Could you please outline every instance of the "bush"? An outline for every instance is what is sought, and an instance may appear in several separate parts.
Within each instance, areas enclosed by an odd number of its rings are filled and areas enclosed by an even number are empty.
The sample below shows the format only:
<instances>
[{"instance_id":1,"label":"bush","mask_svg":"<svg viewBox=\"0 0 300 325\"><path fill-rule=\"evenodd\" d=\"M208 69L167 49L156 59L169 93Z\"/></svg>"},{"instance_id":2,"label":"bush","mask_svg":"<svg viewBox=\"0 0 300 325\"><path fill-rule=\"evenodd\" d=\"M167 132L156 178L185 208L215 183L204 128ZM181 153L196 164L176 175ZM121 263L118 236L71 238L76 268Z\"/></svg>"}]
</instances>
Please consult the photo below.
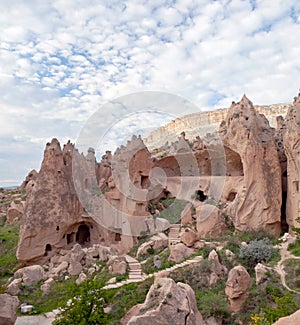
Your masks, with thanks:
<instances>
[{"instance_id":1,"label":"bush","mask_svg":"<svg viewBox=\"0 0 300 325\"><path fill-rule=\"evenodd\" d=\"M263 238L265 239L252 241L246 246L244 246L240 248L239 257L244 260L248 267L253 267L258 263L264 262L268 262L272 257L274 250L274 249L271 242L268 238Z\"/></svg>"}]
</instances>

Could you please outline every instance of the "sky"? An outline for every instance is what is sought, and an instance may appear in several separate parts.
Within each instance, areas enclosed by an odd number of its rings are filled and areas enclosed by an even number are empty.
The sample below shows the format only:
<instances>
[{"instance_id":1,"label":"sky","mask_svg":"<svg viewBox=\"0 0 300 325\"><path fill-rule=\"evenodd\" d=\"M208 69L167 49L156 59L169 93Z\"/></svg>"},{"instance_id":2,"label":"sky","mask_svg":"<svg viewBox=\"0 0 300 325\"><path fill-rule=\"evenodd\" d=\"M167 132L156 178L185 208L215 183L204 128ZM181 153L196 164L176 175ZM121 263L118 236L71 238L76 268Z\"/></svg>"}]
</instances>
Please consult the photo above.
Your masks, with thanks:
<instances>
[{"instance_id":1,"label":"sky","mask_svg":"<svg viewBox=\"0 0 300 325\"><path fill-rule=\"evenodd\" d=\"M194 104L200 111L229 106L233 100L238 101L245 92L254 104L290 103L300 88L300 47L299 43L300 27L300 0L197 0L154 0L150 1L78 0L0 0L0 186L19 185L32 168L39 170L45 144L56 136L63 144L69 139L75 142L86 121L98 110L103 110L103 123L112 135L107 134L107 144L112 148L124 135L124 130L132 130L132 124L140 130L150 125L146 118L134 119L125 123L126 108L121 112L105 111L105 104L121 96L143 91L155 91L171 93L180 96ZM175 116L183 116L186 112L177 106L173 112ZM112 116L116 117L115 127L105 124ZM167 121L154 115L154 121L159 125Z\"/></svg>"}]
</instances>

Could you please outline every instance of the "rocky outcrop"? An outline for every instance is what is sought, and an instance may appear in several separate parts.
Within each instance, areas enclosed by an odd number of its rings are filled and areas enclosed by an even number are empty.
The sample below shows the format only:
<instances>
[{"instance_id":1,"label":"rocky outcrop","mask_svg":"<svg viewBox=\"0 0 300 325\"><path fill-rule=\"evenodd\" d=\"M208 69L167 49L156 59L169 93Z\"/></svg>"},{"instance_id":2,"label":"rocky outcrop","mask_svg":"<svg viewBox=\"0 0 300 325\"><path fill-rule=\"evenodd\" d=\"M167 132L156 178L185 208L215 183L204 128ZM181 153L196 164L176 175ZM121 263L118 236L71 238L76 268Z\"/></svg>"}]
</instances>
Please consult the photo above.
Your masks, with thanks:
<instances>
[{"instance_id":1,"label":"rocky outcrop","mask_svg":"<svg viewBox=\"0 0 300 325\"><path fill-rule=\"evenodd\" d=\"M299 310L292 314L286 317L283 317L276 321L273 325L296 325L300 324L300 308Z\"/></svg>"},{"instance_id":2,"label":"rocky outcrop","mask_svg":"<svg viewBox=\"0 0 300 325\"><path fill-rule=\"evenodd\" d=\"M190 256L194 253L194 250L188 247L182 243L177 243L179 244L171 245L170 248L170 255L168 259L170 261L172 261L178 263L182 261Z\"/></svg>"},{"instance_id":3,"label":"rocky outcrop","mask_svg":"<svg viewBox=\"0 0 300 325\"><path fill-rule=\"evenodd\" d=\"M87 213L78 197L78 186L75 190L74 181L74 171L81 174L79 176L83 183L82 193L89 193L88 197L92 197L97 194L97 184L96 173L99 167L95 159L94 150L89 149L87 156L80 155L73 145L69 141L62 149L57 139L53 139L51 143L47 143L44 153L44 158L40 170L35 180L35 184L28 196L26 203L25 210L20 231L17 253L18 260L29 263L43 263L48 260L62 249L70 249L77 243L83 246L88 247L94 244L104 243L121 247L123 243L121 238L111 231L103 228L101 223L92 215ZM71 166L75 155L77 163L83 168L76 168L78 165ZM100 215L103 211L99 208ZM134 244L131 239L131 246Z\"/></svg>"},{"instance_id":4,"label":"rocky outcrop","mask_svg":"<svg viewBox=\"0 0 300 325\"><path fill-rule=\"evenodd\" d=\"M246 269L240 265L235 267L230 270L226 284L225 292L228 297L230 304L231 310L234 312L238 312L241 308L243 304L246 300L249 294L250 280L250 276Z\"/></svg>"},{"instance_id":5,"label":"rocky outcrop","mask_svg":"<svg viewBox=\"0 0 300 325\"><path fill-rule=\"evenodd\" d=\"M234 224L237 229L243 231L247 231L263 229L273 235L278 236L281 230L280 225L282 196L281 185L281 171L280 164L274 138L274 133L270 127L268 121L263 115L259 115L254 108L250 100L245 95L239 103L233 103L230 107L225 121L221 123L219 132L222 140L225 146L240 156L243 167L244 175L244 186L243 191L237 193L236 197L229 210L229 214L234 217Z\"/></svg>"},{"instance_id":6,"label":"rocky outcrop","mask_svg":"<svg viewBox=\"0 0 300 325\"><path fill-rule=\"evenodd\" d=\"M130 311L131 317L128 321L120 323L124 325L148 325L157 324L172 325L176 324L193 325L203 325L205 324L200 313L198 311L194 292L189 285L181 283L175 283L171 278L157 278L151 287L143 304L139 305Z\"/></svg>"},{"instance_id":7,"label":"rocky outcrop","mask_svg":"<svg viewBox=\"0 0 300 325\"><path fill-rule=\"evenodd\" d=\"M39 265L30 265L32 266L25 267L20 269L15 272L14 277L17 279L21 278L24 285L26 286L30 286L36 283L41 280L45 277L44 269Z\"/></svg>"},{"instance_id":8,"label":"rocky outcrop","mask_svg":"<svg viewBox=\"0 0 300 325\"><path fill-rule=\"evenodd\" d=\"M13 325L15 322L17 318L17 311L19 303L19 299L15 296L11 296L7 294L1 294L0 297L0 325Z\"/></svg>"},{"instance_id":9,"label":"rocky outcrop","mask_svg":"<svg viewBox=\"0 0 300 325\"><path fill-rule=\"evenodd\" d=\"M21 185L18 189L18 190L23 191L21 190L26 190L26 192L30 192L33 188L35 186L35 182L38 175L37 171L34 169L30 171Z\"/></svg>"},{"instance_id":10,"label":"rocky outcrop","mask_svg":"<svg viewBox=\"0 0 300 325\"><path fill-rule=\"evenodd\" d=\"M147 253L149 249L153 249L156 252L158 252L162 250L168 246L168 237L163 233L158 233L150 238L148 241L140 245L137 251L137 252L136 256L139 257Z\"/></svg>"},{"instance_id":11,"label":"rocky outcrop","mask_svg":"<svg viewBox=\"0 0 300 325\"><path fill-rule=\"evenodd\" d=\"M299 211L300 205L300 137L300 93L294 99L293 105L289 109L285 120L286 128L284 134L284 145L285 153L287 157L287 174L288 178L287 185L286 221L291 226L300 227L300 223L295 220L300 217Z\"/></svg>"}]
</instances>

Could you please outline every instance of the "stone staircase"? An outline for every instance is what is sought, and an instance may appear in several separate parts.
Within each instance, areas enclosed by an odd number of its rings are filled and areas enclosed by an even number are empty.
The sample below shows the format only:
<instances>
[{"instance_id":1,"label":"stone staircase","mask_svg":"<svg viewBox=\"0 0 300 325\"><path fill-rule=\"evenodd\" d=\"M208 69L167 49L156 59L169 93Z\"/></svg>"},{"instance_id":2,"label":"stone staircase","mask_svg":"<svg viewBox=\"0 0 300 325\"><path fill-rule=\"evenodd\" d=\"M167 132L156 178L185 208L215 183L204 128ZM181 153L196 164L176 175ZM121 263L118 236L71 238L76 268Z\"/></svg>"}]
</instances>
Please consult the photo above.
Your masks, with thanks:
<instances>
[{"instance_id":1,"label":"stone staircase","mask_svg":"<svg viewBox=\"0 0 300 325\"><path fill-rule=\"evenodd\" d=\"M133 279L128 279L123 281L111 284L105 285L102 289L106 290L107 289L112 289L120 287L133 282L141 282L149 278L156 277L165 276L165 272L170 272L183 267L190 265L194 263L199 263L203 260L202 256L197 256L193 258L180 263L176 264L171 267L161 270L151 274L142 274L139 280L137 277ZM135 259L129 256L131 260L135 260Z\"/></svg>"},{"instance_id":2,"label":"stone staircase","mask_svg":"<svg viewBox=\"0 0 300 325\"><path fill-rule=\"evenodd\" d=\"M126 255L125 258L129 266L129 280L136 281L141 281L142 279L142 268L140 263L134 258L128 255Z\"/></svg>"},{"instance_id":3,"label":"stone staircase","mask_svg":"<svg viewBox=\"0 0 300 325\"><path fill-rule=\"evenodd\" d=\"M181 225L179 224L172 224L169 229L169 234L168 238L169 242L169 247L176 244L180 243L180 236L179 236Z\"/></svg>"}]
</instances>

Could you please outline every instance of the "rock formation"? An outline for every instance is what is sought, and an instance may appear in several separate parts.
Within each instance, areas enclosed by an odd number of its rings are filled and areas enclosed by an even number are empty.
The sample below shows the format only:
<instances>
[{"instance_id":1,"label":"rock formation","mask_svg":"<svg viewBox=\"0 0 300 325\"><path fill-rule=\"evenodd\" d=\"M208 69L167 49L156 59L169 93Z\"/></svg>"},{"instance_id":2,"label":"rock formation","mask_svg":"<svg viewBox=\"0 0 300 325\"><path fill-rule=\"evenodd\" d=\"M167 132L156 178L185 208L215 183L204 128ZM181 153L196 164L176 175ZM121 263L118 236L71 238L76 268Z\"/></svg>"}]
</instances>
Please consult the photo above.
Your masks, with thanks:
<instances>
[{"instance_id":1,"label":"rock formation","mask_svg":"<svg viewBox=\"0 0 300 325\"><path fill-rule=\"evenodd\" d=\"M240 265L235 267L230 270L226 284L225 292L228 297L232 311L235 312L239 311L246 300L249 294L250 280L250 276L247 271L243 266Z\"/></svg>"},{"instance_id":2,"label":"rock formation","mask_svg":"<svg viewBox=\"0 0 300 325\"><path fill-rule=\"evenodd\" d=\"M198 311L194 292L189 285L180 282L176 284L171 278L157 278L151 287L143 304L134 307L134 310L129 311L131 318L125 322L120 323L124 325L150 325L157 324L172 325L176 324L191 325L203 325L205 324L200 313Z\"/></svg>"},{"instance_id":3,"label":"rock formation","mask_svg":"<svg viewBox=\"0 0 300 325\"><path fill-rule=\"evenodd\" d=\"M243 191L238 193L229 210L229 214L233 217L235 226L238 230L245 231L263 229L276 236L280 235L281 228L280 224L282 196L281 187L281 170L276 146L272 131L267 120L263 115L259 115L255 110L252 103L244 96L238 104L233 103L229 109L228 114L225 121L221 123L220 130L220 135L225 146L240 156L244 172Z\"/></svg>"},{"instance_id":4,"label":"rock formation","mask_svg":"<svg viewBox=\"0 0 300 325\"><path fill-rule=\"evenodd\" d=\"M0 324L3 325L14 325L17 318L17 310L19 303L19 299L15 296L11 296L7 294L1 294L0 297Z\"/></svg>"},{"instance_id":5,"label":"rock formation","mask_svg":"<svg viewBox=\"0 0 300 325\"><path fill-rule=\"evenodd\" d=\"M300 93L294 99L293 105L289 109L285 120L286 128L284 134L284 143L285 153L287 157L287 193L286 216L287 223L292 226L300 227L300 223L295 220L300 217L300 148Z\"/></svg>"}]
</instances>

